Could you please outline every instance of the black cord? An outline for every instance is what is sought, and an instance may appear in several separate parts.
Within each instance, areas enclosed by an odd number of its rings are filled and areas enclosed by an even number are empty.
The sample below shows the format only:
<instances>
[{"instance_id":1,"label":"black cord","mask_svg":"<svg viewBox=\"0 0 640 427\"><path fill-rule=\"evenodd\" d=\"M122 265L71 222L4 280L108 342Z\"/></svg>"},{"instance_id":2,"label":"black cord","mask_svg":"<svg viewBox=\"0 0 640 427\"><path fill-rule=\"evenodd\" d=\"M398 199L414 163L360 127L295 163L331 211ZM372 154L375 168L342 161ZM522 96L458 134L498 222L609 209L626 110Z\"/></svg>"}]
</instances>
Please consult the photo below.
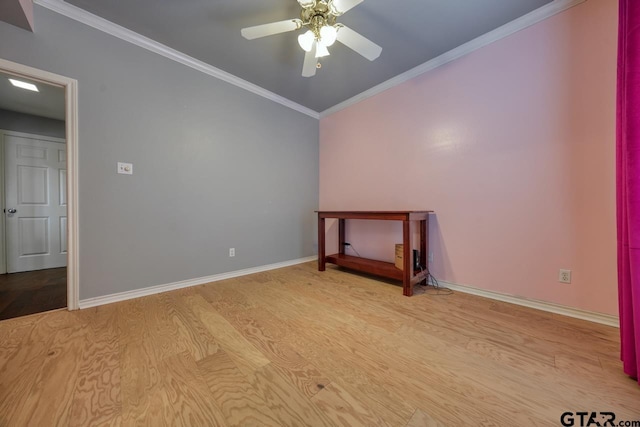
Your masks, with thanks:
<instances>
[{"instance_id":1,"label":"black cord","mask_svg":"<svg viewBox=\"0 0 640 427\"><path fill-rule=\"evenodd\" d=\"M425 293L431 289L432 289L436 292L429 292L432 294L437 296L442 295L449 295L453 294L453 290L445 287L440 286L440 285L436 278L429 272L428 268L424 268L418 264L417 266L420 270L422 272L426 271L426 274L424 282ZM421 280L420 284L424 283ZM430 287L429 282L432 282Z\"/></svg>"},{"instance_id":2,"label":"black cord","mask_svg":"<svg viewBox=\"0 0 640 427\"><path fill-rule=\"evenodd\" d=\"M421 272L426 271L426 275L424 281L425 293L431 289L432 289L436 292L430 292L431 294L436 295L449 295L453 294L453 290L441 286L435 277L430 272L427 268L423 268L419 263L417 266ZM358 257L362 257L351 243L344 242L344 246L349 247L355 252ZM422 281L419 283L422 284ZM430 281L431 287L429 284Z\"/></svg>"},{"instance_id":3,"label":"black cord","mask_svg":"<svg viewBox=\"0 0 640 427\"><path fill-rule=\"evenodd\" d=\"M350 248L355 252L358 257L362 257L361 256L352 244L348 243L345 242L344 245L348 247L352 247Z\"/></svg>"}]
</instances>

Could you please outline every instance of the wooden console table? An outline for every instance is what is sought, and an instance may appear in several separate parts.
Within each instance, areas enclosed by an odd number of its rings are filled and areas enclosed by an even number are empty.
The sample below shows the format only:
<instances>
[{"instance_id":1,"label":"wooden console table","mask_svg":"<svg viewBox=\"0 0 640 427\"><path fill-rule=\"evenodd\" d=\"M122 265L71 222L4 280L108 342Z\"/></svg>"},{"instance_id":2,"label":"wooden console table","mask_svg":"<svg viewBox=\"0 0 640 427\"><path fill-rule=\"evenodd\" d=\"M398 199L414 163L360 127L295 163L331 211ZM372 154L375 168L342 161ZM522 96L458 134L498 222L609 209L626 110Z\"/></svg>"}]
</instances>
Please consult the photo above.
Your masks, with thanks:
<instances>
[{"instance_id":1,"label":"wooden console table","mask_svg":"<svg viewBox=\"0 0 640 427\"><path fill-rule=\"evenodd\" d=\"M413 286L426 278L426 266L428 247L428 214L434 211L316 211L318 215L318 271L324 271L326 263L331 263L340 266L392 279L403 280L403 295L408 296L413 295ZM363 258L345 254L345 222L348 219L383 220L403 221L403 270L397 269L393 263ZM338 235L339 253L325 256L325 220L328 218L338 219ZM425 267L424 271L416 273L414 269L411 243L412 223L419 221L420 233L420 264Z\"/></svg>"}]
</instances>

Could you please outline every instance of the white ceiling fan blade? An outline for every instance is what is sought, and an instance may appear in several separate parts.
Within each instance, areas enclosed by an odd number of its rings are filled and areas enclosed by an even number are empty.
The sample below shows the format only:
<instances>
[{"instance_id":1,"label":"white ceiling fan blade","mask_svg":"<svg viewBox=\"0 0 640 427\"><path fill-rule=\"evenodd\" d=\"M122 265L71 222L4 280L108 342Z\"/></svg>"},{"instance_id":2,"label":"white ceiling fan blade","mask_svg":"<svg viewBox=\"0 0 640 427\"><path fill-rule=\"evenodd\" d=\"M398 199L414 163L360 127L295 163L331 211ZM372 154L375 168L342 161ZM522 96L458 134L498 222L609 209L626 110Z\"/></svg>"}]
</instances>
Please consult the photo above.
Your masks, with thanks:
<instances>
[{"instance_id":1,"label":"white ceiling fan blade","mask_svg":"<svg viewBox=\"0 0 640 427\"><path fill-rule=\"evenodd\" d=\"M371 61L375 60L381 54L382 48L368 39L356 32L345 26L341 25L338 27L337 40L361 55Z\"/></svg>"},{"instance_id":2,"label":"white ceiling fan blade","mask_svg":"<svg viewBox=\"0 0 640 427\"><path fill-rule=\"evenodd\" d=\"M312 48L309 52L305 52L302 74L303 77L310 77L316 75L316 67L317 61L316 56L316 43L314 43Z\"/></svg>"},{"instance_id":3,"label":"white ceiling fan blade","mask_svg":"<svg viewBox=\"0 0 640 427\"><path fill-rule=\"evenodd\" d=\"M299 19L290 19L288 20L280 21L261 25L244 28L241 31L242 36L249 40L277 34L290 31L293 31L301 27L302 23Z\"/></svg>"},{"instance_id":4,"label":"white ceiling fan blade","mask_svg":"<svg viewBox=\"0 0 640 427\"><path fill-rule=\"evenodd\" d=\"M332 0L331 5L331 10L338 16L343 14L354 7L361 3L364 0Z\"/></svg>"}]
</instances>

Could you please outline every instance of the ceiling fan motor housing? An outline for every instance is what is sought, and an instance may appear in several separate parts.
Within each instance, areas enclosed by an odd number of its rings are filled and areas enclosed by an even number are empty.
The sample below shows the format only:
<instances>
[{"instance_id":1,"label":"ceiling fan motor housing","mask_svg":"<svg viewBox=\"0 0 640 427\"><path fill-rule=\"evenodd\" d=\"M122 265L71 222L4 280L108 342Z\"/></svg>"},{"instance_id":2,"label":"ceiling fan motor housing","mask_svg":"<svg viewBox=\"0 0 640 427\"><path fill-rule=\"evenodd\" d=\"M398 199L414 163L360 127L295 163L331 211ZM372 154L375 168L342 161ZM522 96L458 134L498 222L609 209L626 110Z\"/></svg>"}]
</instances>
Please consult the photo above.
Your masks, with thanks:
<instances>
[{"instance_id":1,"label":"ceiling fan motor housing","mask_svg":"<svg viewBox=\"0 0 640 427\"><path fill-rule=\"evenodd\" d=\"M324 25L334 26L336 21L336 16L332 12L328 2L321 0L317 0L312 6L302 9L301 14L302 25L310 29L316 36L318 39L320 36L320 30Z\"/></svg>"}]
</instances>

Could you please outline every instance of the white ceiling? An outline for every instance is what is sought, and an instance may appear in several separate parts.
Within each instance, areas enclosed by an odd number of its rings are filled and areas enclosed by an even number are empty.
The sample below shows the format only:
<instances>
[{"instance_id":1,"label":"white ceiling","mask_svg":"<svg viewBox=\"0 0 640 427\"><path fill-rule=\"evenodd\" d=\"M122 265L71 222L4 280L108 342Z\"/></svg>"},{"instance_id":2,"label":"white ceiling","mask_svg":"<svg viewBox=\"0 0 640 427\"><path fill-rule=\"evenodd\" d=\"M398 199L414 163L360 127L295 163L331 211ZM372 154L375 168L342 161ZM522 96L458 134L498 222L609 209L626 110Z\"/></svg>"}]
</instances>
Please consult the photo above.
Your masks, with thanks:
<instances>
[{"instance_id":1,"label":"white ceiling","mask_svg":"<svg viewBox=\"0 0 640 427\"><path fill-rule=\"evenodd\" d=\"M433 59L455 48L554 1L551 0L366 0L340 17L339 21L383 47L381 56L372 63L338 42L330 48L331 56L322 59L322 67L314 77L306 78L301 76L304 53L297 43L298 31L248 41L240 35L241 28L298 17L300 8L296 0L180 0L66 0L71 4L256 85L316 112L322 112Z\"/></svg>"},{"instance_id":2,"label":"white ceiling","mask_svg":"<svg viewBox=\"0 0 640 427\"><path fill-rule=\"evenodd\" d=\"M11 75L0 72L0 109L18 112L43 117L60 120L65 120L65 94L63 88L50 85L20 77L16 77ZM15 87L10 83L9 78L11 78L34 84L38 87L39 92L35 92Z\"/></svg>"}]
</instances>

